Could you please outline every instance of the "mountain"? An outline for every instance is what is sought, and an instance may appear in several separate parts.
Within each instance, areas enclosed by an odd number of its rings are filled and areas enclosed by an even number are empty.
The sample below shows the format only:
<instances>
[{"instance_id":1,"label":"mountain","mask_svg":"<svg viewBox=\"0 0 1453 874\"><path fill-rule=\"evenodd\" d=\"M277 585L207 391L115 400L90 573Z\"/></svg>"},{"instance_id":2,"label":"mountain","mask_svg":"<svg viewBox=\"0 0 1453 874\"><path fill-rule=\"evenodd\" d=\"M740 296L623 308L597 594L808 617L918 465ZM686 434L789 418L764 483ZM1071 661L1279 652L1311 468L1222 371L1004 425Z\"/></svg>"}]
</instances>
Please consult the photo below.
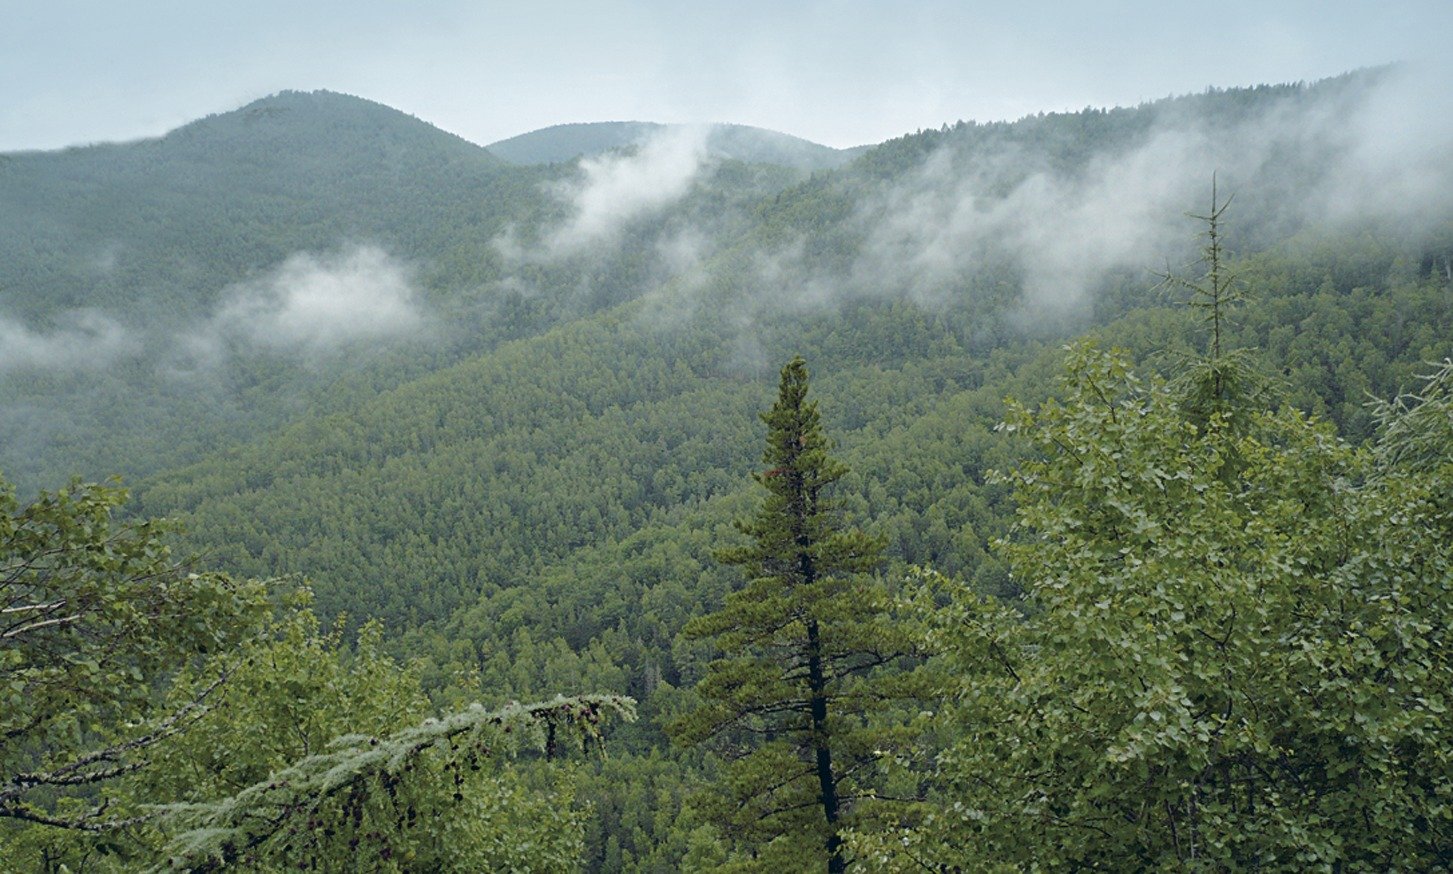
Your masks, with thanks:
<instances>
[{"instance_id":1,"label":"mountain","mask_svg":"<svg viewBox=\"0 0 1453 874\"><path fill-rule=\"evenodd\" d=\"M1453 243L1447 222L1415 225L1373 215L1335 222L1309 213L1290 191L1315 201L1323 184L1346 185L1345 160L1332 149L1285 149L1369 97L1374 81L1356 77L1325 84L1211 93L1129 109L1034 117L1014 124L960 125L892 140L837 171L728 199L730 178L707 176L645 230L560 255L592 296L609 252L655 268L631 273L643 286L613 292L544 331L465 354L452 363L198 464L159 476L140 489L146 512L181 512L222 565L249 573L305 572L316 580L323 611L381 615L399 628L429 627L479 599L500 604L589 554L593 561L646 530L666 530L668 539L692 540L688 527L723 524L754 457L753 414L777 364L797 351L810 357L849 460L865 459L863 514L891 528L895 558L951 569L995 586L998 570L984 562L986 537L998 524L980 474L942 445L942 428L981 429L992 422L952 423L965 402L990 412L1007 391L1041 395L1060 341L1092 328L1141 351L1194 348L1195 321L1171 304L1147 268L1195 258L1195 225L1181 216L1210 193L1209 167L1222 167L1217 184L1238 189L1237 210L1226 230L1256 301L1242 318L1245 345L1268 350L1268 366L1291 373L1295 402L1361 436L1371 427L1361 394L1398 391L1453 323L1438 289ZM580 218L566 215L517 241L525 247L558 241ZM1347 346L1358 325L1377 326L1382 343ZM569 636L582 646L609 625L586 623ZM519 276L540 276L551 264L526 261ZM644 184L646 168L632 164L622 178ZM1362 375L1355 384L1331 374L1350 369Z\"/></svg>"},{"instance_id":2,"label":"mountain","mask_svg":"<svg viewBox=\"0 0 1453 874\"><path fill-rule=\"evenodd\" d=\"M1244 254L1264 250L1318 222L1393 236L1413 259L1438 259L1436 192L1446 174L1365 142L1369 109L1391 76L1375 70L1315 84L1215 91L1133 107L1031 116L1015 123L956 123L891 140L814 177L781 164L713 161L697 151L626 148L586 170L573 164L515 165L394 109L342 94L287 92L193 123L153 141L7 156L0 173L0 468L27 489L82 475L139 477L194 461L287 424L353 408L380 392L639 298L666 323L718 319L720 342L757 368L763 358L760 325L807 313L826 318L850 308L894 304L952 324L960 343L977 355L1041 335L1058 337L1146 304L1144 269L1195 257L1179 217L1203 201L1212 171L1238 202L1226 242ZM565 141L579 133L601 148L668 127L582 124L553 129ZM721 126L707 142L756 146L803 142L745 127ZM1394 165L1362 166L1384 152Z\"/></svg>"},{"instance_id":3,"label":"mountain","mask_svg":"<svg viewBox=\"0 0 1453 874\"><path fill-rule=\"evenodd\" d=\"M571 207L557 196L574 171L567 167L512 167L470 143L379 103L330 92L284 92L145 141L6 156L0 163L0 455L0 469L26 489L62 481L71 474L141 476L273 428L294 417L317 414L496 344L634 295L649 285L656 263L619 250L548 264L527 253L507 254L506 240L544 246L536 230L557 221ZM679 213L720 211L723 201L753 200L796 180L790 171L764 167L717 172L709 203L704 191L677 204ZM653 213L627 230L650 237L670 215Z\"/></svg>"},{"instance_id":4,"label":"mountain","mask_svg":"<svg viewBox=\"0 0 1453 874\"><path fill-rule=\"evenodd\" d=\"M485 146L490 153L507 162L522 165L567 162L583 156L593 156L609 151L637 144L667 127L656 123L627 121L565 124L551 126L498 141Z\"/></svg>"},{"instance_id":5,"label":"mountain","mask_svg":"<svg viewBox=\"0 0 1453 874\"><path fill-rule=\"evenodd\" d=\"M1412 142L1394 107L1416 106L1384 71L1316 83L1219 90L1139 106L946 125L887 141L830 170L771 160L718 160L679 130L650 126L565 126L555 163L510 162L390 110L340 95L283 95L143 143L11 158L0 167L7 228L0 321L0 465L25 484L55 485L66 471L131 473L137 514L180 517L202 565L250 575L298 574L312 579L321 616L381 619L388 648L412 659L439 699L525 700L552 692L621 691L641 701L641 722L612 734L611 761L580 769L596 810L587 865L592 870L681 870L690 848L679 799L710 768L664 739L663 724L687 707L707 651L681 631L741 582L711 555L741 537L732 524L757 501L753 480L777 366L796 353L808 358L828 435L854 472L840 483L841 511L887 541L891 582L919 564L947 573L967 591L1014 596L1016 585L990 543L1012 531L1010 490L992 472L1012 469L1028 449L1002 428L1006 396L1034 403L1056 394L1065 342L1081 337L1129 350L1151 379L1173 377L1206 343L1206 324L1172 274L1196 283L1206 212L1235 197L1217 227L1224 265L1238 280L1221 339L1265 373L1272 397L1359 441L1376 425L1364 400L1414 387L1423 362L1446 357L1453 332L1453 182L1441 143ZM185 352L207 338L214 357Z\"/></svg>"},{"instance_id":6,"label":"mountain","mask_svg":"<svg viewBox=\"0 0 1453 874\"><path fill-rule=\"evenodd\" d=\"M89 477L142 472L278 424L304 403L306 386L333 382L344 369L338 361L297 362L237 345L252 336L276 352L278 313L303 305L325 306L326 285L312 284L312 295L277 301L276 277L327 278L329 265L368 274L383 266L426 289L439 274L411 266L422 261L464 283L479 261L476 255L515 215L540 203L534 173L506 168L482 149L381 104L339 94L285 92L184 126L158 139L7 156L0 164L0 391L6 414L0 424L0 467L26 487L82 471Z\"/></svg>"},{"instance_id":7,"label":"mountain","mask_svg":"<svg viewBox=\"0 0 1453 874\"><path fill-rule=\"evenodd\" d=\"M599 122L555 125L489 144L487 148L492 154L512 164L523 165L558 163L597 156L610 151L640 145L660 135L703 130L706 153L714 157L753 163L771 164L805 170L831 169L846 163L867 148L836 149L783 133L744 125L716 124L698 126L661 124L644 122Z\"/></svg>"},{"instance_id":8,"label":"mountain","mask_svg":"<svg viewBox=\"0 0 1453 874\"><path fill-rule=\"evenodd\" d=\"M70 307L139 306L172 313L204 306L221 288L252 270L300 248L333 246L343 236L365 237L390 246L423 233L437 249L447 245L447 211L468 208L477 213L501 202L500 162L479 147L378 103L329 92L286 92L186 125L158 139L5 156L0 176L0 308L9 315L42 316Z\"/></svg>"}]
</instances>

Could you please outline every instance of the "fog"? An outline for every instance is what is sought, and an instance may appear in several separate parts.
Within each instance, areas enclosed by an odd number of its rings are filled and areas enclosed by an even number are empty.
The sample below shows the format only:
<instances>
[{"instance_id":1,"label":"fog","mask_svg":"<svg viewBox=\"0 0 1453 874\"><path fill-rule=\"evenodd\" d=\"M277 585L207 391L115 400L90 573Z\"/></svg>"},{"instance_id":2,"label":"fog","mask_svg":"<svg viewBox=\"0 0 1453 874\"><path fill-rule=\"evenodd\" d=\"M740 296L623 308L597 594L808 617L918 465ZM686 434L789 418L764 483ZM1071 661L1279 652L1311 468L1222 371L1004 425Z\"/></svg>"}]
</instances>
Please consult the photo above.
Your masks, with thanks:
<instances>
[{"instance_id":1,"label":"fog","mask_svg":"<svg viewBox=\"0 0 1453 874\"><path fill-rule=\"evenodd\" d=\"M0 372L19 369L38 369L67 371L99 369L108 366L119 357L137 352L139 347L135 337L114 319L94 310L76 310L64 315L54 329L44 330L32 328L17 320L0 317Z\"/></svg>"},{"instance_id":2,"label":"fog","mask_svg":"<svg viewBox=\"0 0 1453 874\"><path fill-rule=\"evenodd\" d=\"M1324 119L1314 134L1338 141L1342 153L1323 184L1307 201L1308 212L1342 222L1355 221L1368 216L1406 222L1421 228L1451 217L1450 193L1453 189L1453 126L1453 59L1446 55L1438 62L1402 65L1390 71L1384 83L1374 90L1365 103L1345 116Z\"/></svg>"},{"instance_id":3,"label":"fog","mask_svg":"<svg viewBox=\"0 0 1453 874\"><path fill-rule=\"evenodd\" d=\"M943 306L972 291L976 275L985 264L1010 265L1019 282L1020 322L1085 307L1108 277L1130 271L1152 287L1154 271L1186 269L1205 225L1190 217L1210 211L1213 174L1222 200L1235 198L1225 222L1234 244L1255 250L1270 230L1279 236L1303 226L1349 229L1370 222L1390 223L1409 238L1453 217L1453 100L1443 83L1452 79L1424 66L1383 71L1372 88L1328 89L1311 102L1296 94L1247 116L1202 115L1195 101L1166 107L1149 129L1080 163L1056 163L1024 145L948 133L938 148L856 202L850 223L862 241L846 267L806 258L809 237L782 239L750 256L750 280L759 304L810 310L862 298L906 298L930 307Z\"/></svg>"},{"instance_id":4,"label":"fog","mask_svg":"<svg viewBox=\"0 0 1453 874\"><path fill-rule=\"evenodd\" d=\"M224 302L210 324L197 339L205 343L216 337L240 337L262 348L276 350L319 349L358 339L381 339L413 333L423 326L425 319L417 302L410 270L376 246L356 244L332 253L296 253L258 278L232 286L223 293Z\"/></svg>"},{"instance_id":5,"label":"fog","mask_svg":"<svg viewBox=\"0 0 1453 874\"><path fill-rule=\"evenodd\" d=\"M508 242L502 243L506 252L519 259L551 261L576 256L591 246L616 243L631 223L659 212L679 200L689 191L707 163L709 126L684 126L659 129L635 148L580 160L577 176L550 187L550 194L564 204L568 218L528 251L512 248Z\"/></svg>"},{"instance_id":6,"label":"fog","mask_svg":"<svg viewBox=\"0 0 1453 874\"><path fill-rule=\"evenodd\" d=\"M1088 309L1108 281L1139 283L1148 296L1162 270L1194 275L1204 223L1193 217L1210 212L1214 176L1220 202L1233 201L1223 223L1233 253L1247 254L1307 227L1347 231L1379 222L1409 240L1453 218L1453 98L1445 85L1453 71L1423 65L1384 69L1256 101L1254 111L1229 107L1214 94L1151 107L1153 122L1125 137L1089 148L1089 160L1061 160L1038 144L969 129L946 132L938 146L882 181L853 185L852 211L842 226L853 240L845 257L823 257L814 230L789 232L737 247L721 236L724 217L676 213L650 252L663 283L649 292L639 318L672 329L697 319L713 319L729 333L733 355L744 363L760 354L760 327L777 313L820 313L856 300L906 300L938 309L983 292L985 277L1010 284L1017 301L1007 323L1027 330ZM696 141L675 140L586 163L578 180L567 187L569 218L541 234L540 259L622 244L621 227L671 209L709 161Z\"/></svg>"},{"instance_id":7,"label":"fog","mask_svg":"<svg viewBox=\"0 0 1453 874\"><path fill-rule=\"evenodd\" d=\"M70 372L102 370L125 358L166 361L162 373L221 367L230 353L252 354L316 355L356 341L383 341L416 335L431 326L415 290L413 269L374 245L353 244L331 252L294 254L255 277L224 289L213 315L189 326L149 327L132 319L91 308L64 312L50 328L38 328L17 319L0 316L0 373L27 369Z\"/></svg>"}]
</instances>

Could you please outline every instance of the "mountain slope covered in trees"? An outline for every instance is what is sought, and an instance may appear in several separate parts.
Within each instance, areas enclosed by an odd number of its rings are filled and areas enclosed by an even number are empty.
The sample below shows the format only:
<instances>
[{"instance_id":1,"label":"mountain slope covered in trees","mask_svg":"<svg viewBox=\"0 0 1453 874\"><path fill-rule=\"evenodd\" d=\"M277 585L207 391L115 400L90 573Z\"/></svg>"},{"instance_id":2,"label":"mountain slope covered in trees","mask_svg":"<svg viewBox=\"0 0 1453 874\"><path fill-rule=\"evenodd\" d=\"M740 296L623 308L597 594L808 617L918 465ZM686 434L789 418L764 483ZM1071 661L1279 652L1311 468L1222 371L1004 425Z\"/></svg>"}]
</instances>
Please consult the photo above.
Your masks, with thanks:
<instances>
[{"instance_id":1,"label":"mountain slope covered in trees","mask_svg":"<svg viewBox=\"0 0 1453 874\"><path fill-rule=\"evenodd\" d=\"M307 576L321 620L381 621L377 647L415 663L416 681L440 705L478 699L489 705L598 691L636 698L641 719L612 731L613 757L576 774L584 861L591 870L664 870L753 857L751 838L718 832L686 797L720 777L718 751L671 746L664 728L693 706L712 648L683 632L693 619L719 609L743 580L712 555L743 540L731 524L751 507L764 409L781 363L800 353L810 364L832 450L854 472L836 485L844 514L886 543L880 583L899 596L940 577L954 592L1019 604L1044 583L993 544L1011 534L1016 500L991 471L1014 471L1035 449L1001 429L1007 395L1034 406L1054 393L1066 342L1082 334L1129 351L1145 371L1174 379L1202 354L1205 326L1183 292L1156 272L1185 273L1213 185L1236 194L1221 226L1243 305L1227 315L1224 340L1265 376L1271 399L1325 422L1354 445L1375 437L1379 419L1365 401L1412 389L1453 338L1453 215L1447 211L1448 170L1376 138L1396 74L1381 70L1308 85L1217 91L1135 107L946 126L883 143L836 169L814 171L715 155L695 141L657 137L571 164L521 168L375 105L335 95L283 95L144 143L0 163L0 195L23 193L48 242L16 243L2 291L0 374L6 393L6 471L28 485L70 470L141 474L133 514L179 516L203 566L252 577ZM156 219L113 253L132 278L88 287L81 266L127 205L150 198ZM928 732L915 765L889 782L923 803L963 775L923 770L955 740ZM903 816L901 837L948 865L958 833ZM104 366L58 365L46 358L74 336L122 350ZM844 834L854 853L886 852L876 833ZM346 316L349 332L324 332L315 312ZM68 238L63 227L85 211L97 228ZM942 657L982 669L969 642ZM44 191L71 191L50 213ZM131 258L159 256L153 276ZM526 763L524 783L548 778Z\"/></svg>"},{"instance_id":2,"label":"mountain slope covered in trees","mask_svg":"<svg viewBox=\"0 0 1453 874\"><path fill-rule=\"evenodd\" d=\"M28 489L78 473L91 477L142 475L266 431L302 414L339 407L508 339L528 335L635 295L678 268L654 255L659 238L706 215L726 218L798 177L787 169L715 162L660 209L652 202L627 230L634 245L600 247L593 225L560 242L558 258L536 258L514 240L537 236L571 214L573 192L587 183L578 168L508 167L480 148L378 104L338 94L284 92L233 112L200 120L156 140L6 156L0 171L0 406L0 468Z\"/></svg>"}]
</instances>

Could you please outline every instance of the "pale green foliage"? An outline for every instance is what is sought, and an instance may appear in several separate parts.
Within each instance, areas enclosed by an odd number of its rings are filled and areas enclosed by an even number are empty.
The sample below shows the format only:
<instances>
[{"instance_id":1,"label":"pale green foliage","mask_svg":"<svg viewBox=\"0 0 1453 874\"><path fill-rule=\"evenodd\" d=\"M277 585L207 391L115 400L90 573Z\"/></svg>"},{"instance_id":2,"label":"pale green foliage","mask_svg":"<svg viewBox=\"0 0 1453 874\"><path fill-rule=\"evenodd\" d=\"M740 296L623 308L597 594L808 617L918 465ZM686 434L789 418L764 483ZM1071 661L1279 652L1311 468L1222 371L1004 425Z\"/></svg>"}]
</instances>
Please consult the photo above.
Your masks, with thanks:
<instances>
[{"instance_id":1,"label":"pale green foliage","mask_svg":"<svg viewBox=\"0 0 1453 874\"><path fill-rule=\"evenodd\" d=\"M1453 661L1453 450L1447 422L1453 406L1446 367L1412 407L1387 411L1375 450L1358 452L1294 411L1266 412L1234 406L1207 416L1203 428L1189 422L1173 391L1138 382L1122 358L1079 346L1070 356L1065 400L1034 411L1015 407L1005 427L1024 432L1044 455L1011 476L1020 506L1018 536L1003 546L1027 595L1025 619L995 603L962 596L939 617L935 642L962 679L952 688L955 743L939 758L943 804L927 825L883 841L864 836L859 849L891 869L918 870L921 862L982 869L1092 867L1181 870L1429 870L1453 854L1453 745L1447 713Z\"/></svg>"},{"instance_id":2,"label":"pale green foliage","mask_svg":"<svg viewBox=\"0 0 1453 874\"><path fill-rule=\"evenodd\" d=\"M242 664L211 719L165 750L173 787L143 787L138 794L192 802L170 807L162 825L187 828L169 846L173 866L208 867L225 858L230 866L260 870L352 870L360 858L378 858L381 870L571 870L582 852L582 821L562 780L546 794L522 783L510 768L487 760L524 748L559 747L567 733L587 741L598 740L600 721L610 714L631 716L630 702L615 698L561 699L544 704L487 711L476 705L440 719L422 719L428 708L414 669L401 668L381 651L378 625L365 624L353 649L341 647L337 630L323 635L311 611L286 612L275 634L246 648Z\"/></svg>"},{"instance_id":3,"label":"pale green foliage","mask_svg":"<svg viewBox=\"0 0 1453 874\"><path fill-rule=\"evenodd\" d=\"M1137 382L1123 359L1080 346L1071 353L1065 400L1032 412L1016 407L1005 427L1026 433L1044 455L1012 475L1020 505L1019 537L1003 545L1027 594L1026 619L990 601L961 598L941 619L937 642L962 673L954 708L960 737L941 759L945 803L926 828L865 846L891 867L912 870L918 858L971 868L1096 866L1206 870L1426 870L1453 851L1453 746L1447 713L1453 653L1453 444L1445 444L1437 466L1401 467L1391 441L1417 445L1453 408L1445 376L1433 380L1417 408L1387 415L1377 452L1358 453L1297 412L1237 412L1251 420L1235 429L1223 414L1211 414L1204 430L1188 423L1170 390Z\"/></svg>"},{"instance_id":4,"label":"pale green foliage","mask_svg":"<svg viewBox=\"0 0 1453 874\"><path fill-rule=\"evenodd\" d=\"M305 756L324 750L333 739L347 733L387 734L424 718L429 708L415 670L401 666L381 650L381 629L375 622L363 625L352 648L341 641L342 621L327 633L309 608L310 592L303 590L290 598L266 631L228 656L236 664L226 684L214 694L210 713L187 732L159 746L152 758L158 767L128 787L139 800L202 800L234 794ZM182 676L170 692L170 698L185 700L206 674Z\"/></svg>"},{"instance_id":5,"label":"pale green foliage","mask_svg":"<svg viewBox=\"0 0 1453 874\"><path fill-rule=\"evenodd\" d=\"M1373 402L1374 413L1379 424L1382 438L1376 446L1383 469L1430 473L1435 476L1449 461L1449 448L1453 446L1453 406L1448 399L1453 396L1453 360L1446 359L1424 378L1422 392L1402 395L1387 402Z\"/></svg>"},{"instance_id":6,"label":"pale green foliage","mask_svg":"<svg viewBox=\"0 0 1453 874\"><path fill-rule=\"evenodd\" d=\"M378 870L547 871L574 869L583 846L580 821L563 792L553 799L529 794L490 758L523 747L536 747L554 755L569 736L587 744L599 741L601 722L611 716L633 718L632 702L614 696L587 696L490 710L476 705L440 719L430 719L387 736L352 734L337 738L327 749L307 757L220 801L168 807L167 821L185 826L169 846L170 867L195 871L237 867L243 870L355 870L358 858L377 859Z\"/></svg>"},{"instance_id":7,"label":"pale green foliage","mask_svg":"<svg viewBox=\"0 0 1453 874\"><path fill-rule=\"evenodd\" d=\"M381 650L379 626L364 624L353 647L344 644L339 630L325 632L307 606L311 597L306 589L294 592L263 631L217 660L227 666L227 682L210 690L205 705L188 720L187 730L161 738L147 750L147 768L113 781L104 794L111 811L132 819L128 827L92 837L50 828L31 828L7 848L12 863L42 871L63 863L73 870L130 871L153 865L205 869L222 863L241 870L356 870L360 859L378 859L379 870L574 870L583 852L583 811L573 807L570 783L558 773L547 786L521 779L508 764L490 760L550 744L558 752L569 737L594 741L607 714L631 715L629 701L614 698L568 699L490 712L476 706L440 720L423 720L429 707L414 668L402 668ZM167 695L175 708L193 700L221 667L209 665L179 675Z\"/></svg>"}]
</instances>

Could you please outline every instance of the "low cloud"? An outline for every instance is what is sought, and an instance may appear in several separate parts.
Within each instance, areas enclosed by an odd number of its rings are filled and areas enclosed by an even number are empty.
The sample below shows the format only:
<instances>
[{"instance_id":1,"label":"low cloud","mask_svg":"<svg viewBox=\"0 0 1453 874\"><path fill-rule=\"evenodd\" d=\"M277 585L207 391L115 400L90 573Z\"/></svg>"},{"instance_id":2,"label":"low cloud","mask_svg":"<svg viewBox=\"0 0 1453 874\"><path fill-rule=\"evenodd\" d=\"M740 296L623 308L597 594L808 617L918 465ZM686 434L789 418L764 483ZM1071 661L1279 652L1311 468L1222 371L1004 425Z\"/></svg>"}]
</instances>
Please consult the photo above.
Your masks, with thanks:
<instances>
[{"instance_id":1,"label":"low cloud","mask_svg":"<svg viewBox=\"0 0 1453 874\"><path fill-rule=\"evenodd\" d=\"M212 321L209 332L217 337L240 338L257 346L274 350L319 349L355 340L391 338L419 331L425 320L413 289L411 271L376 246L356 246L331 254L296 253L259 278L233 286L222 296L225 302Z\"/></svg>"},{"instance_id":2,"label":"low cloud","mask_svg":"<svg viewBox=\"0 0 1453 874\"><path fill-rule=\"evenodd\" d=\"M684 197L707 164L709 126L683 126L664 128L629 153L612 153L581 161L578 178L560 184L554 191L567 205L568 217L562 225L545 235L541 255L547 260L575 255L595 244L613 244L631 223L662 210Z\"/></svg>"},{"instance_id":3,"label":"low cloud","mask_svg":"<svg viewBox=\"0 0 1453 874\"><path fill-rule=\"evenodd\" d=\"M1249 246L1268 228L1280 235L1303 225L1392 220L1408 231L1428 227L1453 215L1446 195L1453 185L1453 98L1427 68L1387 70L1370 88L1325 86L1315 102L1295 93L1248 114L1222 105L1206 115L1195 102L1172 106L1142 134L1082 164L1028 165L1021 146L992 146L977 153L952 140L888 186L858 204L856 218L863 242L848 273L837 285L845 294L903 296L931 304L965 292L971 277L986 265L1011 266L1027 312L1071 308L1086 302L1112 271L1147 270L1189 251L1200 228L1185 215L1208 211L1212 173L1219 175L1221 196L1238 195L1228 223ZM794 277L802 300L821 300L824 283L808 271ZM782 266L774 263L771 278L781 282Z\"/></svg>"},{"instance_id":4,"label":"low cloud","mask_svg":"<svg viewBox=\"0 0 1453 874\"><path fill-rule=\"evenodd\" d=\"M44 330L0 316L0 373L27 368L72 371L104 368L126 355L140 356L147 350L170 350L162 366L172 373L183 373L219 364L227 351L260 350L289 353L313 353L354 341L391 339L416 333L428 324L413 287L411 270L375 246L355 246L330 254L297 253L257 278L224 289L216 314L190 329L164 330L129 327L110 315L94 310L72 311Z\"/></svg>"},{"instance_id":5,"label":"low cloud","mask_svg":"<svg viewBox=\"0 0 1453 874\"><path fill-rule=\"evenodd\" d=\"M137 351L138 345L133 335L117 322L101 313L89 310L71 312L59 320L57 326L50 330L35 330L18 321L0 318L0 372L24 369L62 370L69 371L96 369L107 366L119 358Z\"/></svg>"},{"instance_id":6,"label":"low cloud","mask_svg":"<svg viewBox=\"0 0 1453 874\"><path fill-rule=\"evenodd\" d=\"M1338 164L1309 206L1318 215L1341 221L1375 218L1390 219L1422 227L1449 218L1453 172L1453 93L1446 84L1453 78L1453 61L1446 60L1403 65L1386 72L1383 80L1353 112L1329 121L1322 135L1336 138L1341 147Z\"/></svg>"}]
</instances>

